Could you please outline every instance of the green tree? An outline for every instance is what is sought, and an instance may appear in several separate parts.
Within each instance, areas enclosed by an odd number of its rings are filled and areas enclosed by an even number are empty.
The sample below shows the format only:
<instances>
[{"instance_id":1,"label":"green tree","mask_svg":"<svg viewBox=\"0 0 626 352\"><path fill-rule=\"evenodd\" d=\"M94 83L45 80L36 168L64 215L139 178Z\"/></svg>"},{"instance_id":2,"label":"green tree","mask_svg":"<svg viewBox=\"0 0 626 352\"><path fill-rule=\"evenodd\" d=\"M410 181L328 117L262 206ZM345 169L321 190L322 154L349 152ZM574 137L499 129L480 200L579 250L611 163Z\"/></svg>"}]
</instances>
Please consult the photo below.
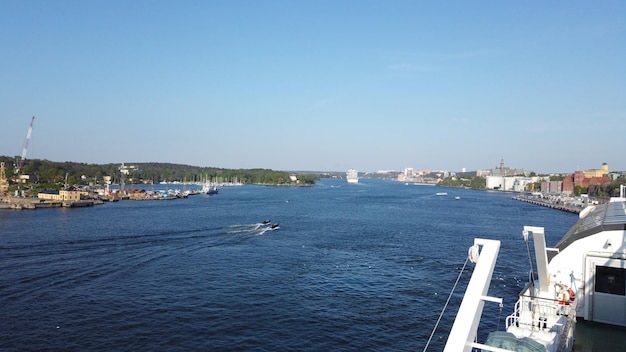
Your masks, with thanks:
<instances>
[{"instance_id":1,"label":"green tree","mask_svg":"<svg viewBox=\"0 0 626 352\"><path fill-rule=\"evenodd\" d=\"M482 177L473 177L470 183L470 187L474 189L485 189L486 187L486 178Z\"/></svg>"},{"instance_id":2,"label":"green tree","mask_svg":"<svg viewBox=\"0 0 626 352\"><path fill-rule=\"evenodd\" d=\"M587 189L582 187L583 186L577 185L576 184L573 191L574 195L579 196L586 193Z\"/></svg>"},{"instance_id":3,"label":"green tree","mask_svg":"<svg viewBox=\"0 0 626 352\"><path fill-rule=\"evenodd\" d=\"M250 183L275 185L292 183L289 173L267 169L225 169L165 163L132 163L124 163L135 167L126 178L128 184L132 178L134 184L141 182L147 183L164 181L197 182L208 180L223 182L237 181L243 183ZM103 183L103 176L111 176L114 182L120 182L119 164L106 164L102 165L70 162L54 162L47 160L27 160L22 173L31 175L31 180L37 183L39 188L52 189L58 189L64 185L66 173L70 184ZM0 156L0 161L5 162L7 177L12 178L15 158ZM314 176L299 175L300 183L314 184L316 180ZM87 180L82 180L84 175Z\"/></svg>"},{"instance_id":4,"label":"green tree","mask_svg":"<svg viewBox=\"0 0 626 352\"><path fill-rule=\"evenodd\" d=\"M306 174L298 174L297 177L298 181L303 184L308 185L310 185L314 184L319 180L319 176L310 175Z\"/></svg>"}]
</instances>

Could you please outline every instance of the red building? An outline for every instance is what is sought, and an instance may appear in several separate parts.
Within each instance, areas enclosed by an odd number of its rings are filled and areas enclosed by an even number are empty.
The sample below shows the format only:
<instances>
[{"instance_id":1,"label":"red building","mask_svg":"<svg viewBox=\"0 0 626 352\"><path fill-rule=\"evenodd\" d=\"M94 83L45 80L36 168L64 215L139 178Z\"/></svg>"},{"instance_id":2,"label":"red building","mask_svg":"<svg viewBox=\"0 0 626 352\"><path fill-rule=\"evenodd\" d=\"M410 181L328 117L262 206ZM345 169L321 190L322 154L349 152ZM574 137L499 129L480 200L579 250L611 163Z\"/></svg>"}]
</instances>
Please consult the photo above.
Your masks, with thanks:
<instances>
[{"instance_id":1,"label":"red building","mask_svg":"<svg viewBox=\"0 0 626 352\"><path fill-rule=\"evenodd\" d=\"M611 182L611 178L607 176L595 177L585 177L584 171L576 171L574 175L574 186L579 186L585 188L591 185L599 185Z\"/></svg>"},{"instance_id":2,"label":"red building","mask_svg":"<svg viewBox=\"0 0 626 352\"><path fill-rule=\"evenodd\" d=\"M572 176L568 176L564 177L562 186L563 188L563 192L568 193L572 193L574 189L574 177Z\"/></svg>"}]
</instances>

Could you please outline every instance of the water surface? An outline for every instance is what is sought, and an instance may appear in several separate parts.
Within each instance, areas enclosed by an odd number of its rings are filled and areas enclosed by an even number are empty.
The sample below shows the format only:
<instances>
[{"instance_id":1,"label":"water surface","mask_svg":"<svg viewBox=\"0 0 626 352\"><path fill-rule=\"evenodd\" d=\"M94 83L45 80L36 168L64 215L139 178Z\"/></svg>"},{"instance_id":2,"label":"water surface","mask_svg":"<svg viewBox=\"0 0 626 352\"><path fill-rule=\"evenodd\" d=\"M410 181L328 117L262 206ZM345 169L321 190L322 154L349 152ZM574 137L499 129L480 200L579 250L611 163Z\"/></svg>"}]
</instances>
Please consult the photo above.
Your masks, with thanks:
<instances>
[{"instance_id":1,"label":"water surface","mask_svg":"<svg viewBox=\"0 0 626 352\"><path fill-rule=\"evenodd\" d=\"M413 185L387 181L362 179L357 185L338 180L323 180L313 187L277 187L249 186L222 188L216 196L199 195L173 201L125 201L78 209L40 209L33 211L0 210L0 349L7 351L42 350L228 350L380 351L423 350L475 237L502 240L502 244L490 294L505 298L503 313L488 303L485 314L494 315L481 326L480 335L502 326L529 274L528 254L521 235L522 225L545 226L548 245L553 245L576 222L576 215L511 200L511 194ZM468 267L428 350L441 351L472 269ZM269 231L260 223L267 218L281 225L279 230ZM448 196L434 195L444 190Z\"/></svg>"}]
</instances>

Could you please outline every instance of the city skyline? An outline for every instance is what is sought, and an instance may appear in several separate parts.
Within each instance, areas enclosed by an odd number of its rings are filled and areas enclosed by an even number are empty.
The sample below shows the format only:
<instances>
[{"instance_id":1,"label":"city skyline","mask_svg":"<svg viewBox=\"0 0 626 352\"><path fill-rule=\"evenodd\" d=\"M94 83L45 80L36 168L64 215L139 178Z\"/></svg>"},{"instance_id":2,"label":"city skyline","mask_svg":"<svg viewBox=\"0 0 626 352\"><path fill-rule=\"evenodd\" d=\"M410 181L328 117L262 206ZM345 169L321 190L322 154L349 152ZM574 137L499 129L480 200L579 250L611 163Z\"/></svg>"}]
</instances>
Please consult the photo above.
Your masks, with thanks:
<instances>
[{"instance_id":1,"label":"city skyline","mask_svg":"<svg viewBox=\"0 0 626 352\"><path fill-rule=\"evenodd\" d=\"M612 171L626 171L626 140L619 135L626 125L626 16L626 3L618 1L551 3L536 1L521 3L478 2L424 3L401 1L390 3L354 1L190 2L114 1L99 3L74 1L54 2L38 1L4 3L0 12L0 46L5 54L0 57L0 118L1 124L0 155L20 156L31 116L36 116L27 158L91 163L164 162L205 167L337 171L353 168L367 172L412 167L455 171L489 169L504 159L508 165L541 173L558 173L597 168L606 161Z\"/></svg>"}]
</instances>

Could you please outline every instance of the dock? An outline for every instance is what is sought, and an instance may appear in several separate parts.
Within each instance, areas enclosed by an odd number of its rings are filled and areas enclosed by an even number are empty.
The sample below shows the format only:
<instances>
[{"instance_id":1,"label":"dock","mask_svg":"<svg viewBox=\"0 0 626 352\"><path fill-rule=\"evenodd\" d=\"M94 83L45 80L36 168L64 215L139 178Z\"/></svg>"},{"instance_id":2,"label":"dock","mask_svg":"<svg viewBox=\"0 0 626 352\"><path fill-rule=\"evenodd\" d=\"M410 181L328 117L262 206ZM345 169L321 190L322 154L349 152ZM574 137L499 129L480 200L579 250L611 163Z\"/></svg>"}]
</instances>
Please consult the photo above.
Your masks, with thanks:
<instances>
[{"instance_id":1,"label":"dock","mask_svg":"<svg viewBox=\"0 0 626 352\"><path fill-rule=\"evenodd\" d=\"M102 204L102 201L86 200L71 201L67 200L62 201L58 200L45 200L34 198L5 197L0 199L0 209L25 210L33 210L41 208L58 208L63 207L67 208L86 207L90 207L96 204Z\"/></svg>"},{"instance_id":2,"label":"dock","mask_svg":"<svg viewBox=\"0 0 626 352\"><path fill-rule=\"evenodd\" d=\"M587 206L583 204L579 204L564 202L560 200L556 200L543 198L536 196L519 195L512 197L515 201L516 200L537 205L551 208L559 210L578 214Z\"/></svg>"}]
</instances>

